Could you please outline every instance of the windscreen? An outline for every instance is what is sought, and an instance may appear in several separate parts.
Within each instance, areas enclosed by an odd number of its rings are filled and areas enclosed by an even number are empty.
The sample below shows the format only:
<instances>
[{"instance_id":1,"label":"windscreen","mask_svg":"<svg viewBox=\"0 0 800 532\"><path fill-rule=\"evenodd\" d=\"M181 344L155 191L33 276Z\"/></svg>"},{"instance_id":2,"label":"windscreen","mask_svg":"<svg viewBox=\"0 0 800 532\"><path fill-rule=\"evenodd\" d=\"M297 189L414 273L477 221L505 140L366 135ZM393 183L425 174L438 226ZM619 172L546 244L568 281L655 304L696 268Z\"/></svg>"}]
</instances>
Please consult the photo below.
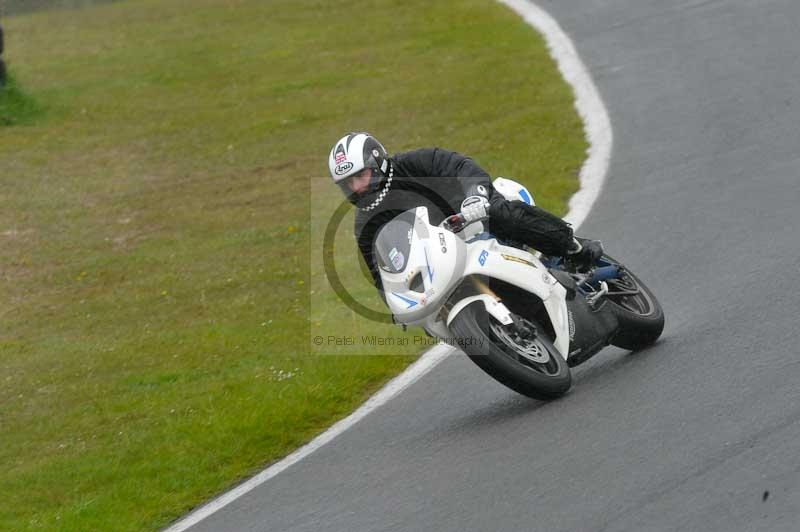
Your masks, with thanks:
<instances>
[{"instance_id":1,"label":"windscreen","mask_svg":"<svg viewBox=\"0 0 800 532\"><path fill-rule=\"evenodd\" d=\"M373 256L377 258L378 266L388 272L397 273L403 272L409 257L415 217L415 210L410 210L402 213L386 224L381 228L375 240Z\"/></svg>"}]
</instances>

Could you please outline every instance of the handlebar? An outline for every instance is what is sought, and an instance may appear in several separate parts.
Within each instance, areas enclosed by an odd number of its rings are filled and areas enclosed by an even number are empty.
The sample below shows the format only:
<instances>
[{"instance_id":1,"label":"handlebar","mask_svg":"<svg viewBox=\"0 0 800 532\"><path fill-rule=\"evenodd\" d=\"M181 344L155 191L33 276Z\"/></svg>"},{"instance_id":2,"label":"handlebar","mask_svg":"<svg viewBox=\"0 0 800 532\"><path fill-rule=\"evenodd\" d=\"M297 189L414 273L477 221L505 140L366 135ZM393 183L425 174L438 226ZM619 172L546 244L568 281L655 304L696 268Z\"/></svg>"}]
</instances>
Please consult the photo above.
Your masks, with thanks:
<instances>
[{"instance_id":1,"label":"handlebar","mask_svg":"<svg viewBox=\"0 0 800 532\"><path fill-rule=\"evenodd\" d=\"M462 212L448 217L441 223L442 227L454 233L458 233L462 231L467 227L477 222L485 221L489 217L469 221L468 222Z\"/></svg>"},{"instance_id":2,"label":"handlebar","mask_svg":"<svg viewBox=\"0 0 800 532\"><path fill-rule=\"evenodd\" d=\"M472 223L484 220L488 218L489 201L485 198L480 196L470 196L463 201L461 207L462 211L447 218L442 222L442 226L454 233L460 232Z\"/></svg>"}]
</instances>

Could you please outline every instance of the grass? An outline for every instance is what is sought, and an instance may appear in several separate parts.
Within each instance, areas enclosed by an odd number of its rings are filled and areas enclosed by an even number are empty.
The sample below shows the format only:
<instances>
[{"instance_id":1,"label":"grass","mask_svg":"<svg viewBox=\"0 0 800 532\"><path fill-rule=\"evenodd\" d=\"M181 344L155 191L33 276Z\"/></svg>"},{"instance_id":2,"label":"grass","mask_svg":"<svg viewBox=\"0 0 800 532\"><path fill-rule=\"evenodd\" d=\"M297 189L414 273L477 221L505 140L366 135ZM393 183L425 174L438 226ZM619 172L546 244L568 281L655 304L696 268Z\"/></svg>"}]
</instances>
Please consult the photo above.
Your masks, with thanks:
<instances>
[{"instance_id":1,"label":"grass","mask_svg":"<svg viewBox=\"0 0 800 532\"><path fill-rule=\"evenodd\" d=\"M393 152L434 144L469 153L488 171L526 181L541 206L563 214L586 148L570 94L547 55L541 38L507 9L487 0L321 2L317 0L137 0L63 12L44 12L5 19L7 57L17 80L47 113L18 127L0 128L0 464L0 530L152 530L163 526L192 507L289 452L343 416L411 361L418 348L397 346L376 349L362 345L328 349L340 356L319 356L310 343L312 331L401 337L399 328L367 322L343 307L316 274L316 230L341 197L323 177L331 144L350 128L372 130ZM343 272L350 291L379 308L375 294L356 269ZM354 264L353 245L336 247L340 264ZM368 28L352 27L350 13L370 13Z\"/></svg>"},{"instance_id":2,"label":"grass","mask_svg":"<svg viewBox=\"0 0 800 532\"><path fill-rule=\"evenodd\" d=\"M42 113L42 109L37 102L24 92L18 85L14 77L10 74L8 74L4 84L0 86L0 126L22 125L30 123L38 116Z\"/></svg>"}]
</instances>

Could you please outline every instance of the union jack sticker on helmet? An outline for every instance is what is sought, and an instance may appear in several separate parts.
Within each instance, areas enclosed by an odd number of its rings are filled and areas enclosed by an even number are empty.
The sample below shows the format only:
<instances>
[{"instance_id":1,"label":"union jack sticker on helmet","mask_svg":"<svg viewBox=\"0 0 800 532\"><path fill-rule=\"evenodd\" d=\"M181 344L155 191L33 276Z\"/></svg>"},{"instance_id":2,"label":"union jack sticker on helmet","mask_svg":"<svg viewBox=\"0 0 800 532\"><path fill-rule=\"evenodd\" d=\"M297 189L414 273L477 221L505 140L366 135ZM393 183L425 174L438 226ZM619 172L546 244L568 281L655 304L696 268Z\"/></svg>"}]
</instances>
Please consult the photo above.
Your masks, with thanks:
<instances>
[{"instance_id":1,"label":"union jack sticker on helmet","mask_svg":"<svg viewBox=\"0 0 800 532\"><path fill-rule=\"evenodd\" d=\"M345 152L344 147L340 144L337 149L337 150L335 154L335 164L338 165L345 161L346 160L346 156Z\"/></svg>"}]
</instances>

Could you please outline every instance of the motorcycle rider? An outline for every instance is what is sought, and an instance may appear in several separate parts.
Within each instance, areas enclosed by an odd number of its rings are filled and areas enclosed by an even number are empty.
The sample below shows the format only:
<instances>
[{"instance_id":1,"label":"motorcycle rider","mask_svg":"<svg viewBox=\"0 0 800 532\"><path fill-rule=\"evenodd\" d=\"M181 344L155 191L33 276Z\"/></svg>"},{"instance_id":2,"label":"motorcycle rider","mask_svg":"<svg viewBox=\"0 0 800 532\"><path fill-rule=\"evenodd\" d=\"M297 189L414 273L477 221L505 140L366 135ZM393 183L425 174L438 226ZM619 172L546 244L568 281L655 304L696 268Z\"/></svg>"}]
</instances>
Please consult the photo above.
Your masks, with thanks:
<instances>
[{"instance_id":1,"label":"motorcycle rider","mask_svg":"<svg viewBox=\"0 0 800 532\"><path fill-rule=\"evenodd\" d=\"M471 159L461 154L440 148L423 148L390 156L379 141L366 132L351 132L335 143L329 154L329 174L348 200L357 207L354 230L359 248L377 287L381 291L380 275L372 255L374 239L381 227L402 212L423 205L428 208L430 222L435 225L460 212L467 223L488 219L487 231L502 239L526 244L548 255L564 256L578 264L589 265L602 255L603 249L600 241L576 239L570 225L551 213L521 201L510 201L493 189L489 175Z\"/></svg>"}]
</instances>

